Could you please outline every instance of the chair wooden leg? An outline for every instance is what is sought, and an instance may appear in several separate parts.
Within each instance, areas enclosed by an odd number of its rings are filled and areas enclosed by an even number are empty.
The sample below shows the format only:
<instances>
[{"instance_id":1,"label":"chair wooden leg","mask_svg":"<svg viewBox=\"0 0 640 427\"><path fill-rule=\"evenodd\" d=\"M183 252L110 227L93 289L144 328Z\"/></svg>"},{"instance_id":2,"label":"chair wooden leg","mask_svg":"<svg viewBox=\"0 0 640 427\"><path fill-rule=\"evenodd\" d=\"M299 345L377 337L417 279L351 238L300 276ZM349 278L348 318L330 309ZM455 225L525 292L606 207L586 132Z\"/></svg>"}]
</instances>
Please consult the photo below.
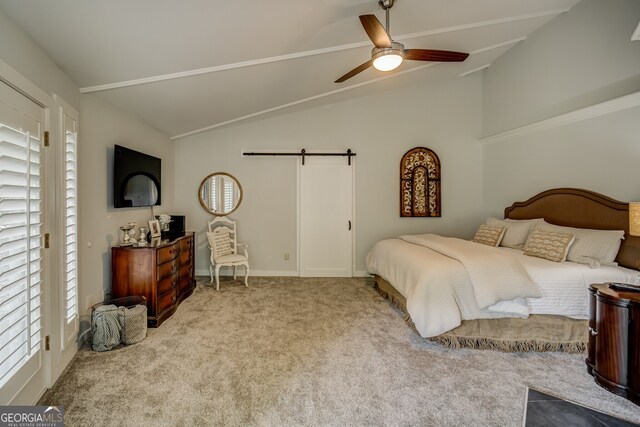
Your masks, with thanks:
<instances>
[{"instance_id":1,"label":"chair wooden leg","mask_svg":"<svg viewBox=\"0 0 640 427\"><path fill-rule=\"evenodd\" d=\"M236 280L236 277L237 267L235 264L233 267L233 279Z\"/></svg>"},{"instance_id":2,"label":"chair wooden leg","mask_svg":"<svg viewBox=\"0 0 640 427\"><path fill-rule=\"evenodd\" d=\"M219 272L220 266L218 265L216 265L215 270L216 288L217 292L219 289Z\"/></svg>"},{"instance_id":3,"label":"chair wooden leg","mask_svg":"<svg viewBox=\"0 0 640 427\"><path fill-rule=\"evenodd\" d=\"M245 286L248 287L248 280L249 268L248 264L245 264L245 279L244 277Z\"/></svg>"},{"instance_id":4,"label":"chair wooden leg","mask_svg":"<svg viewBox=\"0 0 640 427\"><path fill-rule=\"evenodd\" d=\"M210 277L210 283L213 283L214 277L214 269L212 264L209 265Z\"/></svg>"}]
</instances>

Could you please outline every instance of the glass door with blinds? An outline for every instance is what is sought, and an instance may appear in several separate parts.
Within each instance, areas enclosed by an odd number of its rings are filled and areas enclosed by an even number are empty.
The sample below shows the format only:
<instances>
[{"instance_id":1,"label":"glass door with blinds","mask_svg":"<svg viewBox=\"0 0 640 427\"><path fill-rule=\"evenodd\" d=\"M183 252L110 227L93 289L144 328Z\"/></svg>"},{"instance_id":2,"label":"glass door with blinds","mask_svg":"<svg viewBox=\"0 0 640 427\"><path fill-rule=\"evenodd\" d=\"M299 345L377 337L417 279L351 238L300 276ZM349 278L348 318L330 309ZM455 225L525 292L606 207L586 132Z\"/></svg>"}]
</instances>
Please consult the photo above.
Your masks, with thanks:
<instances>
[{"instance_id":1,"label":"glass door with blinds","mask_svg":"<svg viewBox=\"0 0 640 427\"><path fill-rule=\"evenodd\" d=\"M75 345L79 326L78 295L77 224L77 138L77 113L70 108L60 108L60 127L62 131L61 175L61 199L62 213L60 217L62 222L61 226L62 234L61 238L62 274L62 281L64 289L62 297L62 337L61 350L63 351L69 346Z\"/></svg>"},{"instance_id":2,"label":"glass door with blinds","mask_svg":"<svg viewBox=\"0 0 640 427\"><path fill-rule=\"evenodd\" d=\"M41 150L45 119L45 109L27 98L4 83L0 82L0 386L1 392L0 404L7 404L21 390L27 387L42 388L46 385L43 340L43 327L46 304L43 299L44 259L43 246L44 219L43 186L43 156Z\"/></svg>"}]
</instances>

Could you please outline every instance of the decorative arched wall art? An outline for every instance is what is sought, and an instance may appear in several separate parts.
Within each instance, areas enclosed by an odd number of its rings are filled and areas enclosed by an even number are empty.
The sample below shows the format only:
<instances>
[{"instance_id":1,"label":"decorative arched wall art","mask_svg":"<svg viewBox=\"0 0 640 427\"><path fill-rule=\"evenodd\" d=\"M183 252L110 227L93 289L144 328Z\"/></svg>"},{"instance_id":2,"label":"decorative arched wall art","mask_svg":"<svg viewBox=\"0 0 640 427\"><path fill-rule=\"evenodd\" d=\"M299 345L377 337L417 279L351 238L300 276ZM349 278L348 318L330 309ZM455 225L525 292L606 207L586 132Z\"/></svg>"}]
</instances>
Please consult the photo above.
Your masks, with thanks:
<instances>
[{"instance_id":1,"label":"decorative arched wall art","mask_svg":"<svg viewBox=\"0 0 640 427\"><path fill-rule=\"evenodd\" d=\"M400 213L401 217L441 217L441 188L440 184L441 174L439 157L431 150L424 147L417 147L408 151L402 158L400 165L400 196L401 208Z\"/></svg>"}]
</instances>

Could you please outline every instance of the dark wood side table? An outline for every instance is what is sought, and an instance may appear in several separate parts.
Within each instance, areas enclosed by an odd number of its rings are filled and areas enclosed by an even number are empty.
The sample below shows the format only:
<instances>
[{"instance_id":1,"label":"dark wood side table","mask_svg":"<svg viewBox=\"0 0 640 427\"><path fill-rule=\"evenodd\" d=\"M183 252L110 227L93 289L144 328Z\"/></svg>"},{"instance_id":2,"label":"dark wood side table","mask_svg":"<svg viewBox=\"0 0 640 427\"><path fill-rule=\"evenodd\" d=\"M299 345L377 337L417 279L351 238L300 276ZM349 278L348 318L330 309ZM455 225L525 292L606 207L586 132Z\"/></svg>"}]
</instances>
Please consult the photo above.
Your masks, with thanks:
<instances>
[{"instance_id":1,"label":"dark wood side table","mask_svg":"<svg viewBox=\"0 0 640 427\"><path fill-rule=\"evenodd\" d=\"M588 356L586 362L588 371L600 386L635 403L640 405L640 290L628 289L609 284L592 284L589 288L589 303L590 308Z\"/></svg>"}]
</instances>

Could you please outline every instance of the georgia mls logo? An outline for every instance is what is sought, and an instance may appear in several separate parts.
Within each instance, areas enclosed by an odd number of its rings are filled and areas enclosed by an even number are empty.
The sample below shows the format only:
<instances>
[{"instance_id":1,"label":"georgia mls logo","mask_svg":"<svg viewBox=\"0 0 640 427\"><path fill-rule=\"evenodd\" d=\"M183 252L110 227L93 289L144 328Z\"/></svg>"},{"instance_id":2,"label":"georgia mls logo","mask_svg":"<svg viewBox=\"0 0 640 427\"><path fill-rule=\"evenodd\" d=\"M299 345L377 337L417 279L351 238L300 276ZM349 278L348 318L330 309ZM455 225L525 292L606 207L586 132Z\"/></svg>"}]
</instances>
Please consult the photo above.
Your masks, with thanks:
<instances>
[{"instance_id":1,"label":"georgia mls logo","mask_svg":"<svg viewBox=\"0 0 640 427\"><path fill-rule=\"evenodd\" d=\"M64 406L0 406L0 427L60 427L64 426Z\"/></svg>"}]
</instances>

